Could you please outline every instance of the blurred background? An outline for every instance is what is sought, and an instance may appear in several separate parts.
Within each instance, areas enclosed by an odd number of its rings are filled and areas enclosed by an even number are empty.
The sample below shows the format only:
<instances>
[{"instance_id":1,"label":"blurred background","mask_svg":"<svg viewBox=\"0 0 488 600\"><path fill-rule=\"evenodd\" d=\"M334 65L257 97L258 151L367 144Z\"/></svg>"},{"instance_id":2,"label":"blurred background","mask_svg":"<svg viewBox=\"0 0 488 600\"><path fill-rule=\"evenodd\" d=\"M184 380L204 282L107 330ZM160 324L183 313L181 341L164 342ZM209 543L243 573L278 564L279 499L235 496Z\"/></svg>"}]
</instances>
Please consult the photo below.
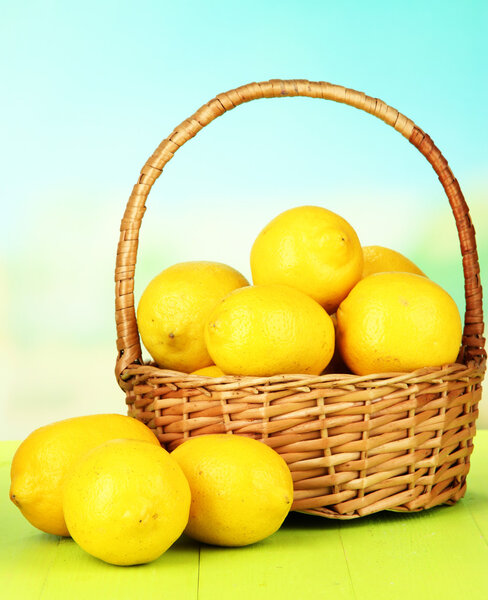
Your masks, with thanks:
<instances>
[{"instance_id":1,"label":"blurred background","mask_svg":"<svg viewBox=\"0 0 488 600\"><path fill-rule=\"evenodd\" d=\"M128 1L88 0L84 2L12 0L2 3L0 45L2 92L0 97L2 218L0 224L0 363L2 386L0 394L0 439L20 439L40 425L71 416L101 412L125 412L124 396L115 382L114 268L119 225L127 199L146 159L173 128L218 93L249 82L281 77L331 81L378 97L404 113L431 136L447 158L465 194L476 229L483 284L487 287L488 253L488 169L486 99L488 89L486 72L488 5L485 1L431 2L272 0L265 2ZM270 219L289 207L315 203L340 213L354 226L363 245L380 244L403 252L452 295L464 315L463 278L457 233L447 200L431 166L403 137L382 122L348 106L304 98L286 98L248 103L214 121L176 154L151 192L141 234L136 276L136 301L150 279L170 264L186 260L214 260L230 264L250 278L249 251L255 236ZM486 394L478 425L488 427Z\"/></svg>"}]
</instances>

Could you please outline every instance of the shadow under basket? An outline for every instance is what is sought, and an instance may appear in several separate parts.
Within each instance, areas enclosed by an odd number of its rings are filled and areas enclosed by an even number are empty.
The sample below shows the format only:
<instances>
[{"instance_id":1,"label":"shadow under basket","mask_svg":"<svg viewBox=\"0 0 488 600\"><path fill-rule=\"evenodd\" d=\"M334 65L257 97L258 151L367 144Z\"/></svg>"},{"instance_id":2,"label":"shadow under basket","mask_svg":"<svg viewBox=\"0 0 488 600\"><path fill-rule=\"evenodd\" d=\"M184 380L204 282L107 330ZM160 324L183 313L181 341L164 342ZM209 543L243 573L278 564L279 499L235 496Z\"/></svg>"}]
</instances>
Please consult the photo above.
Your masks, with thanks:
<instances>
[{"instance_id":1,"label":"shadow under basket","mask_svg":"<svg viewBox=\"0 0 488 600\"><path fill-rule=\"evenodd\" d=\"M332 518L349 519L385 510L416 511L442 504L453 504L464 495L486 362L483 333L482 293L474 230L463 194L445 159L429 137L410 120L380 100L350 89L328 83L302 80L273 80L245 85L217 96L174 129L147 161L129 199L122 222L116 265L117 380L127 396L128 414L146 423L157 435L163 447L170 451L192 436L216 433L244 435L260 440L276 450L286 460L294 479L294 501L292 509ZM278 375L260 378L233 376L210 378L162 369L153 364L143 364L134 306L134 278L139 231L147 197L164 166L182 145L218 116L242 103L261 98L291 97L304 96L344 103L374 115L393 127L411 142L429 161L440 179L453 211L459 236L464 271L466 307L462 345L456 363L437 367L427 367L408 373L387 373L359 376L349 374L305 375Z\"/></svg>"}]
</instances>

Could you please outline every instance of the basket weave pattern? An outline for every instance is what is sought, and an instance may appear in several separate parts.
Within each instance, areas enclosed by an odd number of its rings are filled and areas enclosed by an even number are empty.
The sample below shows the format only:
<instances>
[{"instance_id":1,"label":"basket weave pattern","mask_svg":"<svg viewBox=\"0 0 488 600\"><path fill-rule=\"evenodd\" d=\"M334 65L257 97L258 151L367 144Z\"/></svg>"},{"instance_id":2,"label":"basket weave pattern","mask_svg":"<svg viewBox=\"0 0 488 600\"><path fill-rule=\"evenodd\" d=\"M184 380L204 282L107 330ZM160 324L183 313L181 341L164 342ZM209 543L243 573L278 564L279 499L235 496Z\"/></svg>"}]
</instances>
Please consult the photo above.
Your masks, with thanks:
<instances>
[{"instance_id":1,"label":"basket weave pattern","mask_svg":"<svg viewBox=\"0 0 488 600\"><path fill-rule=\"evenodd\" d=\"M294 509L334 518L349 519L384 510L416 511L444 503L452 504L464 495L486 360L483 333L482 295L474 230L462 192L445 159L429 137L410 120L383 102L359 92L324 82L273 80L249 84L219 95L178 126L147 161L129 199L122 223L116 266L117 380L126 394L129 414L144 422L154 430L162 445L170 451L190 436L214 433L229 433L249 436L261 440L279 452L289 465L294 481ZM451 205L458 230L464 269L466 308L462 346L456 364L420 369L414 372L361 376L342 374L316 376L302 375L281 375L259 378L228 376L212 379L162 369L153 364L143 364L134 306L134 276L140 227L150 189L178 148L214 119L234 107L254 99L303 95L341 102L373 114L400 132L426 157L438 175Z\"/></svg>"}]
</instances>

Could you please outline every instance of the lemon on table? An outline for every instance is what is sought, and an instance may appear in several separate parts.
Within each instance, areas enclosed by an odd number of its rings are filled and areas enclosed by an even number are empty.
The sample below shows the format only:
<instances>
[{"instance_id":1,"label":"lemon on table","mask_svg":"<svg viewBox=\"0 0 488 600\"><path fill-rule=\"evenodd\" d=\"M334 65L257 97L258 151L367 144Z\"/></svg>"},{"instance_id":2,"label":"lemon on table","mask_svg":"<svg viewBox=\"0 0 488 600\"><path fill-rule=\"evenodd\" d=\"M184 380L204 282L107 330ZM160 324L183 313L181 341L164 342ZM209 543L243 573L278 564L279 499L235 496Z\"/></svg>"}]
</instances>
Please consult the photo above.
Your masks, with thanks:
<instances>
[{"instance_id":1,"label":"lemon on table","mask_svg":"<svg viewBox=\"0 0 488 600\"><path fill-rule=\"evenodd\" d=\"M130 565L146 563L155 560L173 544L183 531L187 523L190 505L190 491L188 483L178 463L162 448L146 442L133 440L112 440L93 449L81 457L74 465L63 486L63 509L69 531L74 540L87 552L107 562L118 565Z\"/></svg>"},{"instance_id":2,"label":"lemon on table","mask_svg":"<svg viewBox=\"0 0 488 600\"><path fill-rule=\"evenodd\" d=\"M330 316L317 302L297 289L280 285L256 285L235 290L219 302L211 314L205 328L205 338L208 350L215 363L225 374L240 375L269 376L282 373L320 374L329 362L334 352L334 328Z\"/></svg>"},{"instance_id":3,"label":"lemon on table","mask_svg":"<svg viewBox=\"0 0 488 600\"><path fill-rule=\"evenodd\" d=\"M438 366L455 362L460 346L462 334L461 318L455 302L443 288L425 277L413 273L395 272L385 272L371 275L360 281L340 306L337 312L338 327L337 340L342 357L352 371L361 375L385 372L406 372L427 366Z\"/></svg>"},{"instance_id":4,"label":"lemon on table","mask_svg":"<svg viewBox=\"0 0 488 600\"><path fill-rule=\"evenodd\" d=\"M330 313L334 312L338 306L362 275L363 255L357 234L347 221L332 211L316 206L300 206L283 212L266 225L256 239L251 250L251 270L254 284L283 284L297 288L314 299Z\"/></svg>"},{"instance_id":5,"label":"lemon on table","mask_svg":"<svg viewBox=\"0 0 488 600\"><path fill-rule=\"evenodd\" d=\"M116 414L102 414L98 415L77 417L56 422L39 428L30 434L21 444L14 455L11 466L11 477L10 498L18 507L26 519L33 525L44 532L56 535L69 536L63 514L61 492L62 483L74 460L92 448L108 440L118 438L128 438L148 441L155 446L159 446L158 439L151 430L142 423L133 418Z\"/></svg>"},{"instance_id":6,"label":"lemon on table","mask_svg":"<svg viewBox=\"0 0 488 600\"><path fill-rule=\"evenodd\" d=\"M415 273L424 276L426 275L409 259L402 254L394 250L382 246L373 245L362 247L363 252L364 262L362 276L363 278L374 273L381 272L398 271Z\"/></svg>"},{"instance_id":7,"label":"lemon on table","mask_svg":"<svg viewBox=\"0 0 488 600\"><path fill-rule=\"evenodd\" d=\"M264 539L279 529L290 509L293 501L293 482L288 466L279 454L263 443L247 437L223 434L214 434L191 438L176 448L171 455L180 465L190 485L192 498L189 519L185 533L194 539L210 544L225 546L244 546Z\"/></svg>"},{"instance_id":8,"label":"lemon on table","mask_svg":"<svg viewBox=\"0 0 488 600\"><path fill-rule=\"evenodd\" d=\"M164 270L151 281L142 294L137 308L137 325L144 345L155 361L160 367L188 373L206 366L211 365L212 361L206 349L203 333L204 324L210 313L218 301L236 288L249 285L247 280L237 271L231 267L221 263L202 261L177 263Z\"/></svg>"},{"instance_id":9,"label":"lemon on table","mask_svg":"<svg viewBox=\"0 0 488 600\"><path fill-rule=\"evenodd\" d=\"M210 366L202 368L192 372L192 373L189 374L196 375L202 375L208 377L220 377L225 376L223 372L220 368L215 365L210 365Z\"/></svg>"}]
</instances>

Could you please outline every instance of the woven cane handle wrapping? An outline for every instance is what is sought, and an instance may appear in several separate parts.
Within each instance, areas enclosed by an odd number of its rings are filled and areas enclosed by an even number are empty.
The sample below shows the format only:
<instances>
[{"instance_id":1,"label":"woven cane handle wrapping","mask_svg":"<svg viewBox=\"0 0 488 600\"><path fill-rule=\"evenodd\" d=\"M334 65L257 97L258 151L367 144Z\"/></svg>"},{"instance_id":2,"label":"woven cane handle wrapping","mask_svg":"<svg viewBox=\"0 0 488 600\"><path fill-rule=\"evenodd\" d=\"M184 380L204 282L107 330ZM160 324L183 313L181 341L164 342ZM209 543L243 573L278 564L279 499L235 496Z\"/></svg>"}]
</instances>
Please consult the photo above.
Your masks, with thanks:
<instances>
[{"instance_id":1,"label":"woven cane handle wrapping","mask_svg":"<svg viewBox=\"0 0 488 600\"><path fill-rule=\"evenodd\" d=\"M124 369L134 362L140 362L142 356L134 306L134 276L137 253L139 231L145 208L146 199L153 185L167 163L181 146L217 117L243 103L260 98L303 96L331 100L349 105L374 115L393 127L411 142L429 161L437 174L449 200L455 219L460 241L464 272L466 307L462 348L459 360L466 363L470 360L481 362L485 356L483 332L482 294L475 234L468 208L458 183L451 171L446 160L427 134L406 117L380 100L368 96L363 93L325 82L310 82L306 80L272 80L258 83L251 83L218 95L175 128L168 138L163 141L145 164L129 198L121 224L115 271L116 291L117 358L116 375L119 381Z\"/></svg>"}]
</instances>

